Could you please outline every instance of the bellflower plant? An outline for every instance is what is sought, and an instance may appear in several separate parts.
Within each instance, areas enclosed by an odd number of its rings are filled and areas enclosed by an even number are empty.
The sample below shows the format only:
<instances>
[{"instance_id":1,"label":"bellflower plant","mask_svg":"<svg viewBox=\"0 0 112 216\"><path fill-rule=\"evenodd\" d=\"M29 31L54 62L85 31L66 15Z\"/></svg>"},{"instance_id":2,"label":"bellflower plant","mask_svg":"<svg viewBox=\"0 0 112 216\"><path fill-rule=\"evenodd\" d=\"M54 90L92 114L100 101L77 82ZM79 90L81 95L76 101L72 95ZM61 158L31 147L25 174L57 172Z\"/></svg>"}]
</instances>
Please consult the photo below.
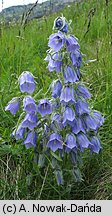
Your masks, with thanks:
<instances>
[{"instance_id":1,"label":"bellflower plant","mask_svg":"<svg viewBox=\"0 0 112 216\"><path fill-rule=\"evenodd\" d=\"M39 137L38 134L37 130L40 130L40 134L42 135L44 134L45 136L44 129L48 127L46 121L47 120L43 117L47 118L48 115L52 113L52 105L50 101L46 98L47 99L41 99L35 100L35 97L31 96L31 94L33 94L36 87L36 83L34 79L34 77L32 73L27 71L23 71L18 80L21 94L19 97L14 97L8 104L5 108L5 111L9 111L14 115L16 114L20 107L23 112L22 112L15 128L11 134L11 136L14 136L16 140L23 140L22 144L26 145L27 150L29 148L36 148L37 141ZM43 130L40 129L44 128L43 129Z\"/></svg>"},{"instance_id":2,"label":"bellflower plant","mask_svg":"<svg viewBox=\"0 0 112 216\"><path fill-rule=\"evenodd\" d=\"M99 138L98 134L98 130L103 123L104 123L104 119L99 112L92 110L90 103L87 100L91 98L91 94L87 88L81 81L81 73L80 69L82 61L82 56L80 50L80 46L77 38L72 35L68 33L69 28L69 24L64 17L59 17L55 19L53 29L57 31L49 37L48 45L50 48L49 52L52 59L52 55L57 54L58 56L62 56L62 63L60 69L58 72L57 76L63 86L59 92L58 96L60 103L60 107L54 109L53 112L55 112L55 116L60 116L62 127L59 127L59 123L54 125L56 126L51 128L53 133L57 133L61 135L61 139L63 143L63 148L62 152L63 158L66 153L70 155L71 159L71 164L76 167L80 166L79 162L81 157L81 153L85 149L89 149L91 154L94 152L99 153L101 147ZM60 155L60 149L58 149L58 143L56 152ZM48 143L51 139L50 135ZM48 66L50 61L48 60ZM55 97L56 101L58 99ZM57 70L54 71L57 72Z\"/></svg>"},{"instance_id":3,"label":"bellflower plant","mask_svg":"<svg viewBox=\"0 0 112 216\"><path fill-rule=\"evenodd\" d=\"M19 78L19 84L21 93L20 97L13 98L4 109L10 111L14 116L21 105L23 111L14 130L11 135L14 136L17 141L22 139L22 143L27 149L31 148L35 149L34 154L38 154L38 161L39 167L46 167L50 163L57 180L58 185L63 184L63 172L62 167L65 162L65 158L70 167L69 171L75 176L75 181L81 181L82 179L79 169L81 165L80 161L81 161L83 152L89 150L90 154L99 153L102 147L101 146L98 130L104 123L104 118L99 111L93 110L89 101L88 101L92 96L88 89L81 81L81 69L82 57L78 40L74 35L69 34L69 24L64 16L55 18L53 29L55 31L49 38L48 44L49 48L45 59L48 63L47 69L51 72L56 73L57 79L53 80L50 86L51 96L50 98L46 97L47 93L43 94L43 99L40 93L33 94L37 91L33 73L26 71L21 74ZM40 161L40 157L44 158L44 163Z\"/></svg>"}]
</instances>

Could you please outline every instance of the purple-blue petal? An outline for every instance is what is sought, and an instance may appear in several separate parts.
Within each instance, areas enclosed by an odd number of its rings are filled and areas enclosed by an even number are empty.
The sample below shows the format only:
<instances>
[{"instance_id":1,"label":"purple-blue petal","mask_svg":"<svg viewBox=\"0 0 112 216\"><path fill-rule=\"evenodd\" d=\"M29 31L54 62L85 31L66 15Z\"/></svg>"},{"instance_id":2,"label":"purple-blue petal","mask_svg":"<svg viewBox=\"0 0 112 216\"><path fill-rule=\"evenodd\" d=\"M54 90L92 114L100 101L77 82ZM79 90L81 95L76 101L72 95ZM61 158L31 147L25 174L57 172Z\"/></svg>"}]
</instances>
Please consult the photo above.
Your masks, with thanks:
<instances>
[{"instance_id":1,"label":"purple-blue petal","mask_svg":"<svg viewBox=\"0 0 112 216\"><path fill-rule=\"evenodd\" d=\"M19 79L20 85L20 91L22 92L26 92L31 94L32 92L33 94L33 90L34 91L36 86L34 80L33 76L30 72L26 71L22 73Z\"/></svg>"},{"instance_id":2,"label":"purple-blue petal","mask_svg":"<svg viewBox=\"0 0 112 216\"><path fill-rule=\"evenodd\" d=\"M74 51L79 49L80 47L78 43L76 38L71 35L70 35L66 37L66 46L67 52L74 52Z\"/></svg>"},{"instance_id":3,"label":"purple-blue petal","mask_svg":"<svg viewBox=\"0 0 112 216\"><path fill-rule=\"evenodd\" d=\"M36 127L37 127L37 122L38 118L36 114L34 113L27 113L21 124L22 124L22 127L25 128L29 128L31 130Z\"/></svg>"},{"instance_id":4,"label":"purple-blue petal","mask_svg":"<svg viewBox=\"0 0 112 216\"><path fill-rule=\"evenodd\" d=\"M63 115L63 122L62 123L64 127L68 124L73 127L74 126L74 122L76 121L75 113L73 109L69 107L66 107L64 112Z\"/></svg>"},{"instance_id":5,"label":"purple-blue petal","mask_svg":"<svg viewBox=\"0 0 112 216\"><path fill-rule=\"evenodd\" d=\"M76 137L72 134L67 134L65 142L66 144L66 150L64 151L69 152L71 152L68 150L71 150L75 148L76 150L77 146L76 141Z\"/></svg>"},{"instance_id":6,"label":"purple-blue petal","mask_svg":"<svg viewBox=\"0 0 112 216\"><path fill-rule=\"evenodd\" d=\"M70 66L66 66L64 72L64 83L72 83L77 81L78 79L77 75L74 69Z\"/></svg>"},{"instance_id":7,"label":"purple-blue petal","mask_svg":"<svg viewBox=\"0 0 112 216\"><path fill-rule=\"evenodd\" d=\"M40 116L44 116L52 113L52 106L51 102L47 99L41 99L39 103L37 108L39 113L42 115Z\"/></svg>"},{"instance_id":8,"label":"purple-blue petal","mask_svg":"<svg viewBox=\"0 0 112 216\"><path fill-rule=\"evenodd\" d=\"M52 130L57 130L55 129L61 130L63 127L60 115L57 113L56 113L52 116L52 120L51 125Z\"/></svg>"},{"instance_id":9,"label":"purple-blue petal","mask_svg":"<svg viewBox=\"0 0 112 216\"><path fill-rule=\"evenodd\" d=\"M19 109L20 104L17 98L13 98L11 101L10 100L8 104L5 108L5 111L10 111L11 114L15 115Z\"/></svg>"},{"instance_id":10,"label":"purple-blue petal","mask_svg":"<svg viewBox=\"0 0 112 216\"><path fill-rule=\"evenodd\" d=\"M74 67L76 67L80 68L82 60L82 57L79 51L77 50L76 50L70 54L71 60Z\"/></svg>"},{"instance_id":11,"label":"purple-blue petal","mask_svg":"<svg viewBox=\"0 0 112 216\"><path fill-rule=\"evenodd\" d=\"M90 93L86 87L82 85L79 85L77 89L77 93L78 95L83 97L86 98L91 98L91 94Z\"/></svg>"},{"instance_id":12,"label":"purple-blue petal","mask_svg":"<svg viewBox=\"0 0 112 216\"><path fill-rule=\"evenodd\" d=\"M67 33L68 31L68 25L64 17L59 17L55 19L54 24L54 28L57 28L55 29L62 31L60 32L64 32Z\"/></svg>"},{"instance_id":13,"label":"purple-blue petal","mask_svg":"<svg viewBox=\"0 0 112 216\"><path fill-rule=\"evenodd\" d=\"M91 151L92 154L94 152L98 154L101 148L100 140L95 136L94 135L91 139L91 145L90 143L89 147Z\"/></svg>"},{"instance_id":14,"label":"purple-blue petal","mask_svg":"<svg viewBox=\"0 0 112 216\"><path fill-rule=\"evenodd\" d=\"M74 124L72 128L72 132L75 134L78 134L80 132L86 133L85 132L84 126L81 119L77 117L75 121L74 120Z\"/></svg>"},{"instance_id":15,"label":"purple-blue petal","mask_svg":"<svg viewBox=\"0 0 112 216\"><path fill-rule=\"evenodd\" d=\"M50 35L49 39L48 46L53 49L54 52L58 52L63 46L65 42L65 39L64 34L63 34L60 32L56 33L55 33L51 35Z\"/></svg>"},{"instance_id":16,"label":"purple-blue petal","mask_svg":"<svg viewBox=\"0 0 112 216\"><path fill-rule=\"evenodd\" d=\"M96 131L98 127L98 124L94 117L88 114L87 115L86 114L83 120L83 121L85 125L87 130L92 130Z\"/></svg>"},{"instance_id":17,"label":"purple-blue petal","mask_svg":"<svg viewBox=\"0 0 112 216\"><path fill-rule=\"evenodd\" d=\"M35 131L32 131L28 133L26 137L26 138L23 143L26 147L27 149L32 147L36 147L36 145L37 135Z\"/></svg>"},{"instance_id":18,"label":"purple-blue petal","mask_svg":"<svg viewBox=\"0 0 112 216\"><path fill-rule=\"evenodd\" d=\"M64 148L62 146L62 142L59 134L55 133L53 133L52 135L51 133L49 140L47 144L48 149L49 148L54 152L59 149L60 149Z\"/></svg>"},{"instance_id":19,"label":"purple-blue petal","mask_svg":"<svg viewBox=\"0 0 112 216\"><path fill-rule=\"evenodd\" d=\"M86 101L84 100L82 100L79 98L76 103L76 111L77 115L81 115L85 113L89 113L90 111L90 110Z\"/></svg>"},{"instance_id":20,"label":"purple-blue petal","mask_svg":"<svg viewBox=\"0 0 112 216\"><path fill-rule=\"evenodd\" d=\"M61 92L60 101L61 103L65 105L72 104L75 102L75 98L74 94L75 96L74 89L73 87L66 86L68 87L63 88Z\"/></svg>"},{"instance_id":21,"label":"purple-blue petal","mask_svg":"<svg viewBox=\"0 0 112 216\"><path fill-rule=\"evenodd\" d=\"M83 152L84 148L88 148L91 143L90 142L85 134L81 133L77 134L77 139L80 149L81 152Z\"/></svg>"},{"instance_id":22,"label":"purple-blue petal","mask_svg":"<svg viewBox=\"0 0 112 216\"><path fill-rule=\"evenodd\" d=\"M60 97L61 92L62 88L62 84L60 80L57 80L53 82L52 85L52 96L55 98Z\"/></svg>"},{"instance_id":23,"label":"purple-blue petal","mask_svg":"<svg viewBox=\"0 0 112 216\"><path fill-rule=\"evenodd\" d=\"M60 53L54 53L52 54L48 54L46 58L45 59L47 62L48 60L48 67L47 67L50 72L55 71L58 73L60 73L62 64L62 56L58 54Z\"/></svg>"},{"instance_id":24,"label":"purple-blue petal","mask_svg":"<svg viewBox=\"0 0 112 216\"><path fill-rule=\"evenodd\" d=\"M11 135L15 137L16 140L23 139L25 132L25 128L24 128L20 125L19 124L18 128L13 131Z\"/></svg>"},{"instance_id":25,"label":"purple-blue petal","mask_svg":"<svg viewBox=\"0 0 112 216\"><path fill-rule=\"evenodd\" d=\"M23 100L23 102L24 110L29 113L34 112L35 112L37 108L36 109L36 105L34 99L30 96L26 96Z\"/></svg>"},{"instance_id":26,"label":"purple-blue petal","mask_svg":"<svg viewBox=\"0 0 112 216\"><path fill-rule=\"evenodd\" d=\"M98 128L103 125L105 119L104 118L101 114L101 113L97 111L93 111L93 115L95 119L97 122L97 126Z\"/></svg>"}]
</instances>

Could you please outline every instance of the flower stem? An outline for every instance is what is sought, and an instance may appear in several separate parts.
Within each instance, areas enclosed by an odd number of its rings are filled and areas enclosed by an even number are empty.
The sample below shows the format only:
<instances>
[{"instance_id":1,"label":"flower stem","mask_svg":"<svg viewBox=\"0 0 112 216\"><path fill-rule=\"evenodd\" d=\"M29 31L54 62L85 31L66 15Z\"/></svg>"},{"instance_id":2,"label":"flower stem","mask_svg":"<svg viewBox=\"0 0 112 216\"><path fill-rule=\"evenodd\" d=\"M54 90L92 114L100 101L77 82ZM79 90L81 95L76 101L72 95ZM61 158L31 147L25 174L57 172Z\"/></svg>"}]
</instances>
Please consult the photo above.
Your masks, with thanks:
<instances>
[{"instance_id":1,"label":"flower stem","mask_svg":"<svg viewBox=\"0 0 112 216\"><path fill-rule=\"evenodd\" d=\"M45 174L42 185L38 198L39 200L41 197L41 196L45 183L48 171L49 167L49 163L48 166L47 166Z\"/></svg>"}]
</instances>

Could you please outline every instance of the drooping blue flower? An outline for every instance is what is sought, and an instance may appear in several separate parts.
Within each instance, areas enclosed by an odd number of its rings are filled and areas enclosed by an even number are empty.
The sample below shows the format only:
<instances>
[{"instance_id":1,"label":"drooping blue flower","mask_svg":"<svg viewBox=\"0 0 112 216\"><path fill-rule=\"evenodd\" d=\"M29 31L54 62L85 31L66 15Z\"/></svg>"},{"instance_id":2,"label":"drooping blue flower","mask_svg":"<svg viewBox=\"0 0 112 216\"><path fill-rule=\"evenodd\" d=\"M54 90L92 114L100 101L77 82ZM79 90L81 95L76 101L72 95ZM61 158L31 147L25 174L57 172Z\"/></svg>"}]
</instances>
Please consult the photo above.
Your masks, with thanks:
<instances>
[{"instance_id":1,"label":"drooping blue flower","mask_svg":"<svg viewBox=\"0 0 112 216\"><path fill-rule=\"evenodd\" d=\"M20 124L17 129L16 129L12 132L11 136L14 136L16 140L23 139L25 132L25 128L22 127L21 124Z\"/></svg>"},{"instance_id":2,"label":"drooping blue flower","mask_svg":"<svg viewBox=\"0 0 112 216\"><path fill-rule=\"evenodd\" d=\"M27 113L21 124L23 128L29 128L30 130L34 129L37 125L37 122L38 118L36 114L34 113L36 112L31 112L33 113Z\"/></svg>"},{"instance_id":3,"label":"drooping blue flower","mask_svg":"<svg viewBox=\"0 0 112 216\"><path fill-rule=\"evenodd\" d=\"M19 104L19 99L16 97L15 97L10 101L9 101L7 106L5 107L5 111L10 111L11 114L15 115L19 109L20 103Z\"/></svg>"},{"instance_id":4,"label":"drooping blue flower","mask_svg":"<svg viewBox=\"0 0 112 216\"><path fill-rule=\"evenodd\" d=\"M68 65L69 66L66 66L64 70L64 75L63 73L64 77L64 83L72 83L77 81L78 79L77 75L75 71L72 67Z\"/></svg>"},{"instance_id":5,"label":"drooping blue flower","mask_svg":"<svg viewBox=\"0 0 112 216\"><path fill-rule=\"evenodd\" d=\"M34 100L31 96L26 96L23 100L23 102L24 110L29 113L36 112L37 107Z\"/></svg>"},{"instance_id":6,"label":"drooping blue flower","mask_svg":"<svg viewBox=\"0 0 112 216\"><path fill-rule=\"evenodd\" d=\"M31 131L27 134L26 138L22 144L24 144L25 145L27 149L34 147L36 147L37 135L35 131Z\"/></svg>"},{"instance_id":7,"label":"drooping blue flower","mask_svg":"<svg viewBox=\"0 0 112 216\"><path fill-rule=\"evenodd\" d=\"M76 67L80 68L82 60L82 57L79 51L77 50L73 51L75 52L71 52L70 56L73 66Z\"/></svg>"},{"instance_id":8,"label":"drooping blue flower","mask_svg":"<svg viewBox=\"0 0 112 216\"><path fill-rule=\"evenodd\" d=\"M50 100L50 101L52 105L52 109L55 110L59 108L60 106L60 100L59 102L58 98L54 98Z\"/></svg>"},{"instance_id":9,"label":"drooping blue flower","mask_svg":"<svg viewBox=\"0 0 112 216\"><path fill-rule=\"evenodd\" d=\"M48 46L53 49L54 52L58 52L64 45L65 41L65 37L63 33L59 32L57 33L53 33L55 34L50 35L49 39Z\"/></svg>"},{"instance_id":10,"label":"drooping blue flower","mask_svg":"<svg viewBox=\"0 0 112 216\"><path fill-rule=\"evenodd\" d=\"M51 102L47 99L41 99L39 103L37 108L39 113L42 115L40 116L44 116L52 113L52 106Z\"/></svg>"},{"instance_id":11,"label":"drooping blue flower","mask_svg":"<svg viewBox=\"0 0 112 216\"><path fill-rule=\"evenodd\" d=\"M76 111L77 115L81 115L85 113L89 113L90 111L90 110L86 101L87 100L81 100L79 97L76 103Z\"/></svg>"},{"instance_id":12,"label":"drooping blue flower","mask_svg":"<svg viewBox=\"0 0 112 216\"><path fill-rule=\"evenodd\" d=\"M68 31L68 24L66 22L65 25L60 31L64 32L65 33L69 32Z\"/></svg>"},{"instance_id":13,"label":"drooping blue flower","mask_svg":"<svg viewBox=\"0 0 112 216\"><path fill-rule=\"evenodd\" d=\"M66 147L65 151L69 153L71 150L77 151L75 150L77 150L76 137L71 133L72 134L67 134L65 142L66 143Z\"/></svg>"},{"instance_id":14,"label":"drooping blue flower","mask_svg":"<svg viewBox=\"0 0 112 216\"><path fill-rule=\"evenodd\" d=\"M68 31L68 25L66 20L65 17L58 17L54 20L54 24L53 28L61 31L62 32L63 32L67 33Z\"/></svg>"},{"instance_id":15,"label":"drooping blue flower","mask_svg":"<svg viewBox=\"0 0 112 216\"><path fill-rule=\"evenodd\" d=\"M28 72L29 71L24 71L21 75L19 79L20 85L20 90L21 92L25 92L30 93L30 94L34 92L36 86L35 83L32 73Z\"/></svg>"},{"instance_id":16,"label":"drooping blue flower","mask_svg":"<svg viewBox=\"0 0 112 216\"><path fill-rule=\"evenodd\" d=\"M81 133L80 133L78 134L77 135L77 141L79 145L81 153L82 151L83 153L84 148L88 148L91 143L90 142L85 134Z\"/></svg>"},{"instance_id":17,"label":"drooping blue flower","mask_svg":"<svg viewBox=\"0 0 112 216\"><path fill-rule=\"evenodd\" d=\"M54 133L50 135L49 142L48 140L47 147L49 148L54 152L59 149L63 149L62 145L61 136L59 134L55 133Z\"/></svg>"},{"instance_id":18,"label":"drooping blue flower","mask_svg":"<svg viewBox=\"0 0 112 216\"><path fill-rule=\"evenodd\" d=\"M86 114L83 119L83 121L87 130L95 130L93 131L97 130L98 126L98 124L94 117L92 115L88 114Z\"/></svg>"},{"instance_id":19,"label":"drooping blue flower","mask_svg":"<svg viewBox=\"0 0 112 216\"><path fill-rule=\"evenodd\" d=\"M50 72L55 71L58 73L60 73L62 64L62 56L58 54L60 53L53 53L52 55L48 54L47 55L45 59L45 61L48 61L48 66L47 67Z\"/></svg>"},{"instance_id":20,"label":"drooping blue flower","mask_svg":"<svg viewBox=\"0 0 112 216\"><path fill-rule=\"evenodd\" d=\"M60 115L57 113L56 113L52 116L51 127L53 131L54 129L54 131L58 129L59 130L61 130L63 127Z\"/></svg>"},{"instance_id":21,"label":"drooping blue flower","mask_svg":"<svg viewBox=\"0 0 112 216\"><path fill-rule=\"evenodd\" d=\"M81 74L80 73L80 69L82 61L82 57L79 51L77 50L73 51L75 52L71 52L70 57L74 68L77 75L77 78L80 79Z\"/></svg>"},{"instance_id":22,"label":"drooping blue flower","mask_svg":"<svg viewBox=\"0 0 112 216\"><path fill-rule=\"evenodd\" d=\"M101 147L100 140L95 136L94 135L91 139L91 145L90 143L89 147L91 151L92 154L94 152L98 154L101 149Z\"/></svg>"},{"instance_id":23,"label":"drooping blue flower","mask_svg":"<svg viewBox=\"0 0 112 216\"><path fill-rule=\"evenodd\" d=\"M57 80L53 82L52 85L52 97L56 98L59 97L60 97L61 92L62 88L62 84L60 80Z\"/></svg>"},{"instance_id":24,"label":"drooping blue flower","mask_svg":"<svg viewBox=\"0 0 112 216\"><path fill-rule=\"evenodd\" d=\"M67 52L74 52L74 51L79 49L80 47L78 43L76 38L71 35L68 35L66 38L66 46Z\"/></svg>"},{"instance_id":25,"label":"drooping blue flower","mask_svg":"<svg viewBox=\"0 0 112 216\"><path fill-rule=\"evenodd\" d=\"M81 132L85 133L85 129L83 124L80 118L77 117L75 121L74 120L74 124L72 128L72 132L75 134L79 134L77 133Z\"/></svg>"},{"instance_id":26,"label":"drooping blue flower","mask_svg":"<svg viewBox=\"0 0 112 216\"><path fill-rule=\"evenodd\" d=\"M74 126L74 122L76 121L75 113L73 109L67 106L65 109L64 113L63 114L63 122L62 123L64 127L68 124L69 125L73 127Z\"/></svg>"},{"instance_id":27,"label":"drooping blue flower","mask_svg":"<svg viewBox=\"0 0 112 216\"><path fill-rule=\"evenodd\" d=\"M93 116L97 122L97 128L101 127L102 126L104 122L104 118L101 114L101 113L97 111L93 111Z\"/></svg>"},{"instance_id":28,"label":"drooping blue flower","mask_svg":"<svg viewBox=\"0 0 112 216\"><path fill-rule=\"evenodd\" d=\"M84 85L79 85L76 92L78 93L76 94L85 98L89 98L87 99L91 98L91 94L88 90Z\"/></svg>"},{"instance_id":29,"label":"drooping blue flower","mask_svg":"<svg viewBox=\"0 0 112 216\"><path fill-rule=\"evenodd\" d=\"M61 92L60 101L61 103L65 105L72 104L75 102L74 89L73 87L67 86L63 88Z\"/></svg>"}]
</instances>

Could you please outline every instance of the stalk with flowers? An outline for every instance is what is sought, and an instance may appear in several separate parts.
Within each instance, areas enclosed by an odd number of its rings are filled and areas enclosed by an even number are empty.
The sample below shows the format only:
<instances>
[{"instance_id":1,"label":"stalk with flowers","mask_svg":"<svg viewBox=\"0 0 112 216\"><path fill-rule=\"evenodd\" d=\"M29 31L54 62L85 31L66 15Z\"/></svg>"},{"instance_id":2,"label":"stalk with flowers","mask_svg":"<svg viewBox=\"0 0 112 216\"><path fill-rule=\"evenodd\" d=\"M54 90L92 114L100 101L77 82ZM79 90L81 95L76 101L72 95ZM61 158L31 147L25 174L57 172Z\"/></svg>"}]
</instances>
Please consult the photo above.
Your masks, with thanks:
<instances>
[{"instance_id":1,"label":"stalk with flowers","mask_svg":"<svg viewBox=\"0 0 112 216\"><path fill-rule=\"evenodd\" d=\"M74 176L76 181L81 181L82 179L80 172L80 168L81 154L85 149L89 149L91 154L94 152L99 154L101 147L100 140L98 134L98 130L102 125L104 121L104 117L98 111L92 110L88 101L91 97L91 93L81 81L81 73L80 69L82 61L82 56L80 50L80 46L77 39L72 35L68 34L69 26L67 20L63 17L59 17L55 19L53 28L56 32L49 37L48 45L50 49L47 51L47 55L45 59L48 63L47 67L50 72L55 71L57 74L57 79L52 81L51 88L52 95L50 99L48 98L37 99L31 95L36 91L36 85L32 73L26 71L22 73L19 79L20 90L22 94L20 97L16 97L11 100L6 107L5 110L9 110L14 116L19 109L19 108L22 103L23 110L22 114L23 118L17 125L12 133L16 140L22 139L22 144L26 146L26 148L34 148L35 152L38 156L38 161L40 166L47 166L49 163L52 167L58 184L63 184L63 168L62 170L63 163L70 163L70 169Z\"/></svg>"}]
</instances>

